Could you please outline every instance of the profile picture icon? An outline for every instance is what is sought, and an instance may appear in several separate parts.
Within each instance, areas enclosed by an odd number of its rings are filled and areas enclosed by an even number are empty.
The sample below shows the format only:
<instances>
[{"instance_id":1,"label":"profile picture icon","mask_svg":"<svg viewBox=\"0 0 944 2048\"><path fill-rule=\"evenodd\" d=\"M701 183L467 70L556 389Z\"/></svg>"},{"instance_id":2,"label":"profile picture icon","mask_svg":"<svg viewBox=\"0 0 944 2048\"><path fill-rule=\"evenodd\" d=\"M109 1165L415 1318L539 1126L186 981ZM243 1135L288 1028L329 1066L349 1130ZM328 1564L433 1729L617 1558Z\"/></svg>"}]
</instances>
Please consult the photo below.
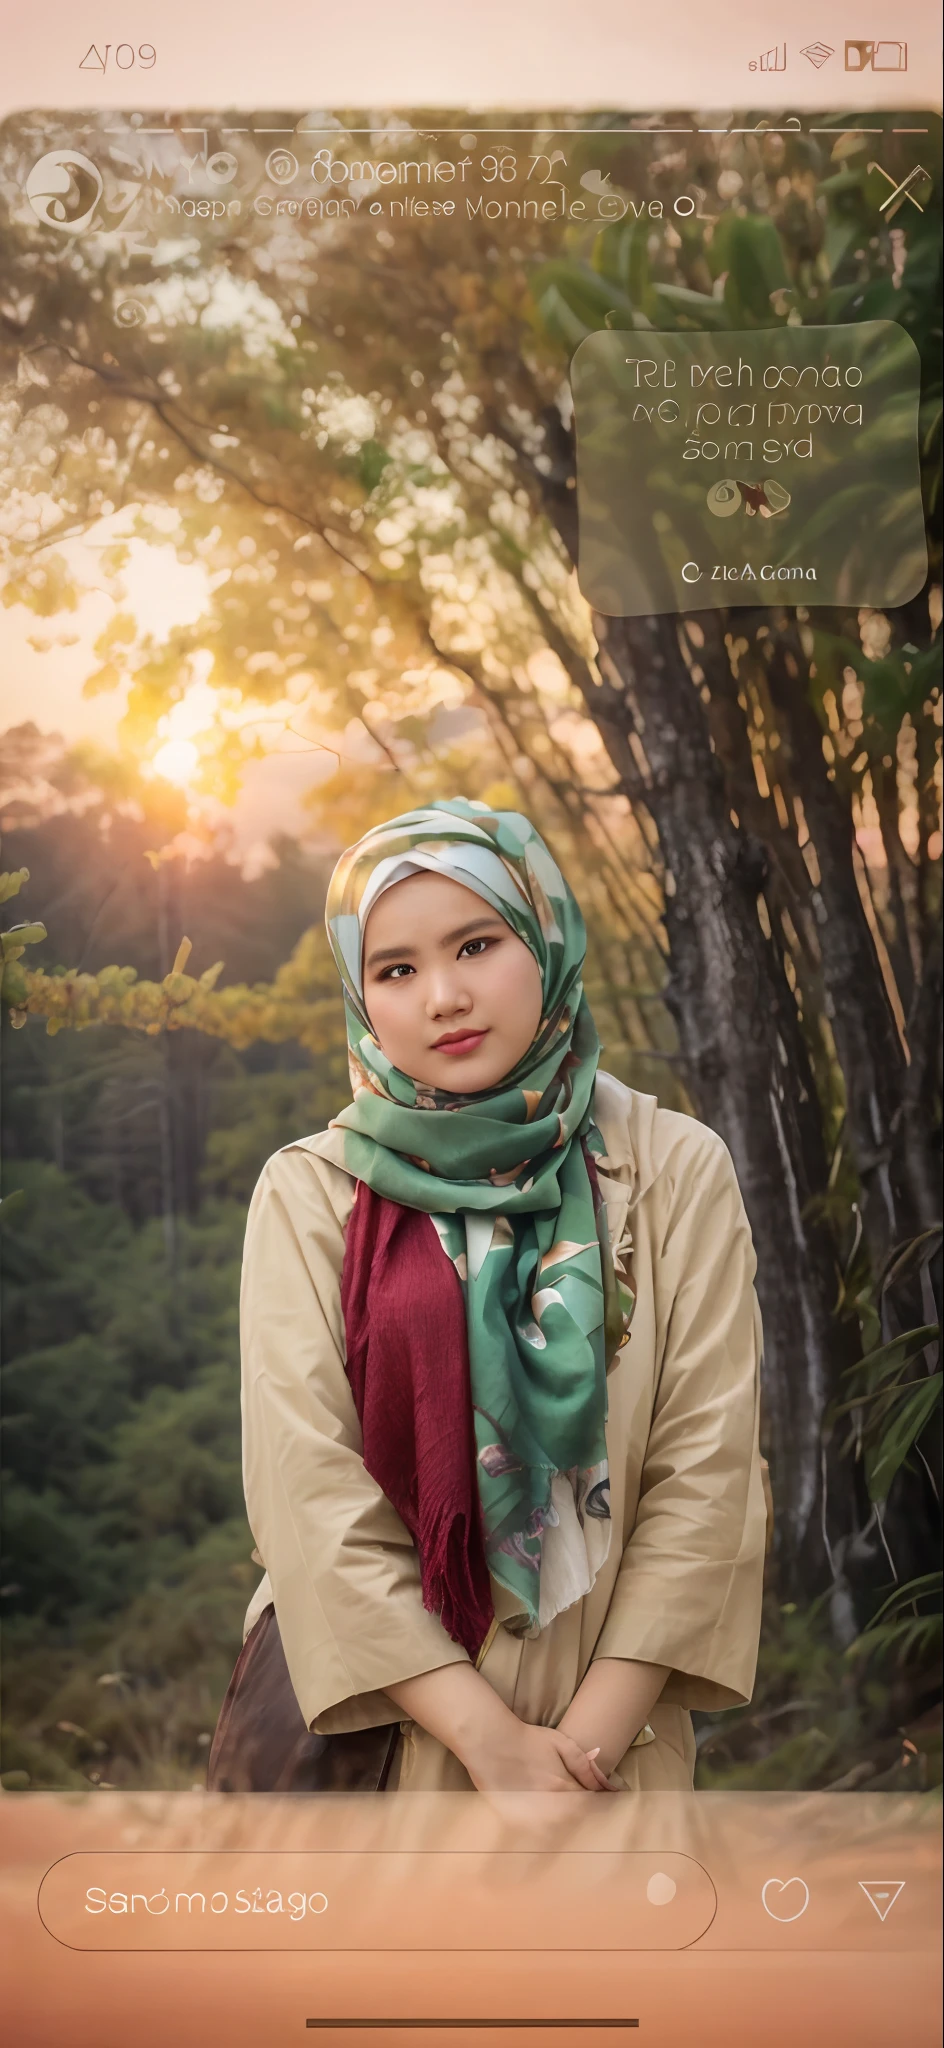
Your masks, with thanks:
<instances>
[{"instance_id":1,"label":"profile picture icon","mask_svg":"<svg viewBox=\"0 0 944 2048\"><path fill-rule=\"evenodd\" d=\"M266 158L265 168L266 174L274 183L283 185L291 183L297 175L299 167L297 157L289 150L280 146L273 149Z\"/></svg>"},{"instance_id":2,"label":"profile picture icon","mask_svg":"<svg viewBox=\"0 0 944 2048\"><path fill-rule=\"evenodd\" d=\"M765 479L760 485L733 479L726 479L708 488L706 500L709 511L717 518L727 518L742 510L750 517L758 516L768 519L786 511L792 502L791 494L775 479Z\"/></svg>"},{"instance_id":3,"label":"profile picture icon","mask_svg":"<svg viewBox=\"0 0 944 2048\"><path fill-rule=\"evenodd\" d=\"M62 233L80 234L90 226L103 190L103 179L97 167L88 157L72 148L45 153L33 166L26 180L26 196L34 212L41 221Z\"/></svg>"}]
</instances>

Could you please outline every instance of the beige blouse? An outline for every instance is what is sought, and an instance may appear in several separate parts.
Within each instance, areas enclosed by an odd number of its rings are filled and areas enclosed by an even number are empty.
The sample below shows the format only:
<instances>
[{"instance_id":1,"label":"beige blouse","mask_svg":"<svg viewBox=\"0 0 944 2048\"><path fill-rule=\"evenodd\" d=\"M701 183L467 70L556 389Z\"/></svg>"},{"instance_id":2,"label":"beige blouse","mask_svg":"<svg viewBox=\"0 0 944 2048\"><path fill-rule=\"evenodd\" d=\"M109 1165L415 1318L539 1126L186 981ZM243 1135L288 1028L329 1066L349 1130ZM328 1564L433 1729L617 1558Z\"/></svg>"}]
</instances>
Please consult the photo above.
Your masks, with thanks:
<instances>
[{"instance_id":1,"label":"beige blouse","mask_svg":"<svg viewBox=\"0 0 944 2048\"><path fill-rule=\"evenodd\" d=\"M513 1597L493 1580L495 1623L477 1662L484 1676L520 1719L556 1726L595 1657L622 1658L669 1666L669 1676L646 1733L618 1766L628 1788L671 1789L691 1785L694 1745L689 1711L742 1705L752 1692L759 1632L766 1525L765 1489L758 1440L761 1333L751 1236L729 1152L712 1130L599 1072L595 1114L607 1151L599 1173L615 1260L637 1296L630 1334L608 1377L607 1439L615 1542L589 1594L534 1638L520 1638L503 1625L515 1611ZM249 1520L265 1574L247 1611L245 1632L273 1599L292 1682L308 1727L329 1734L396 1721L399 1715L383 1688L467 1656L422 1604L418 1555L407 1529L363 1464L360 1428L345 1368L339 1273L356 1181L343 1167L343 1133L331 1129L287 1146L268 1161L252 1198L246 1236L241 1304L244 1479ZM470 1789L458 1760L421 1727L405 1721L399 1755L399 1789Z\"/></svg>"}]
</instances>

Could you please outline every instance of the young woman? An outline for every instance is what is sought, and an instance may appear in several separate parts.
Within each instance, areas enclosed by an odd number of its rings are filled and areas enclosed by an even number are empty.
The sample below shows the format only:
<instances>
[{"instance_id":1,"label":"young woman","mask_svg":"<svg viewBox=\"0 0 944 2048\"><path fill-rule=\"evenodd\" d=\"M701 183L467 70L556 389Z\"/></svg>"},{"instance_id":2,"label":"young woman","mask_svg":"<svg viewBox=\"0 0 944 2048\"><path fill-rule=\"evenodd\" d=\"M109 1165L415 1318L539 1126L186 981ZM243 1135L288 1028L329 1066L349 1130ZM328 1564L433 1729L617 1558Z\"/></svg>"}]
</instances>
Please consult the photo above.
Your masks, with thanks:
<instances>
[{"instance_id":1,"label":"young woman","mask_svg":"<svg viewBox=\"0 0 944 2048\"><path fill-rule=\"evenodd\" d=\"M325 1132L286 1147L266 1165L249 1210L242 1297L244 1464L248 1515L265 1574L246 1615L246 1634L273 1601L291 1682L307 1729L324 1736L400 1724L391 1787L584 1791L690 1788L695 1750L689 1710L742 1705L751 1695L758 1641L766 1517L758 1434L760 1334L750 1233L729 1154L715 1133L598 1070L599 1043L581 982L586 933L578 904L540 837L524 816L456 798L379 825L341 856L330 883L325 920L344 991L353 1100Z\"/></svg>"}]
</instances>

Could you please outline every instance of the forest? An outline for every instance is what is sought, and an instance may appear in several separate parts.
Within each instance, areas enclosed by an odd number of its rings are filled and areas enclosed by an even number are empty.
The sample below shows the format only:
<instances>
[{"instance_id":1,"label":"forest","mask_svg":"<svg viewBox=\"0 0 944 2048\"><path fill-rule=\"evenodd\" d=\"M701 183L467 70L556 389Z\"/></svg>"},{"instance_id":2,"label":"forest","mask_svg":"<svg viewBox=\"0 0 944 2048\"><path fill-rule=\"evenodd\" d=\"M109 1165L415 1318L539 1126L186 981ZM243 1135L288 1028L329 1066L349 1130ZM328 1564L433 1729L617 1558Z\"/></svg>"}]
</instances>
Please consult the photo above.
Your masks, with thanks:
<instances>
[{"instance_id":1,"label":"forest","mask_svg":"<svg viewBox=\"0 0 944 2048\"><path fill-rule=\"evenodd\" d=\"M610 1071L718 1129L732 1152L754 1233L765 1334L763 1426L776 1514L757 1687L750 1708L698 1720L699 1785L911 1788L940 1783L941 446L939 205L876 213L875 160L904 176L904 147L887 121L881 144L784 127L654 144L605 116L589 131L560 114L528 117L536 150L553 130L575 191L624 194L624 216L376 221L366 205L304 227L247 209L184 222L171 142L151 144L149 216L60 252L36 218L12 205L0 252L0 431L4 605L33 616L32 643L54 664L93 580L110 607L80 698L121 702L111 746L47 729L40 705L5 734L2 785L4 932L2 1783L9 1788L197 1784L256 1576L239 1481L237 1290L244 1213L258 1170L279 1143L324 1125L348 1095L341 1006L320 920L333 855L374 821L434 794L459 793L526 809L548 839L584 907L589 935L587 986ZM931 567L924 588L902 606L751 606L620 618L592 611L580 589L570 357L599 330L742 332L882 319L906 329L922 365L918 442ZM304 775L301 817L247 857L234 830L242 790L281 756ZM200 577L200 614L185 624L143 621L133 599L135 565L168 556ZM387 157L435 152L437 120L410 114L384 131ZM266 190L265 147L248 128L232 149L234 191ZM14 121L0 132L0 180L15 194L28 141ZM140 143L129 120L105 192L113 200ZM333 161L363 156L354 115L335 123ZM84 144L105 168L116 130ZM70 139L45 116L49 149Z\"/></svg>"}]
</instances>

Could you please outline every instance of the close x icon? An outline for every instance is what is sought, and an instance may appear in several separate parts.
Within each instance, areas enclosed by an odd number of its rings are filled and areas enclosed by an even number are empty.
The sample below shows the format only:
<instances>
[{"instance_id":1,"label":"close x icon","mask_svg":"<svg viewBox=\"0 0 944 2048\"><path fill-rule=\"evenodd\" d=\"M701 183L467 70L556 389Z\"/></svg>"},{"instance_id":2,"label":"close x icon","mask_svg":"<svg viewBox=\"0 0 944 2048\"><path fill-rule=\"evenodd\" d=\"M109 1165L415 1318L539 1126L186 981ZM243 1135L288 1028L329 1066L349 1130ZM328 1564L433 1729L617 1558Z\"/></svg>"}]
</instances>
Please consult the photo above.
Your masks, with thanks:
<instances>
[{"instance_id":1,"label":"close x icon","mask_svg":"<svg viewBox=\"0 0 944 2048\"><path fill-rule=\"evenodd\" d=\"M922 212L933 189L933 181L929 172L921 164L916 164L906 177L899 182L879 163L873 161L868 164L868 172L871 178L881 179L890 188L879 202L879 210L889 221L908 202Z\"/></svg>"}]
</instances>

